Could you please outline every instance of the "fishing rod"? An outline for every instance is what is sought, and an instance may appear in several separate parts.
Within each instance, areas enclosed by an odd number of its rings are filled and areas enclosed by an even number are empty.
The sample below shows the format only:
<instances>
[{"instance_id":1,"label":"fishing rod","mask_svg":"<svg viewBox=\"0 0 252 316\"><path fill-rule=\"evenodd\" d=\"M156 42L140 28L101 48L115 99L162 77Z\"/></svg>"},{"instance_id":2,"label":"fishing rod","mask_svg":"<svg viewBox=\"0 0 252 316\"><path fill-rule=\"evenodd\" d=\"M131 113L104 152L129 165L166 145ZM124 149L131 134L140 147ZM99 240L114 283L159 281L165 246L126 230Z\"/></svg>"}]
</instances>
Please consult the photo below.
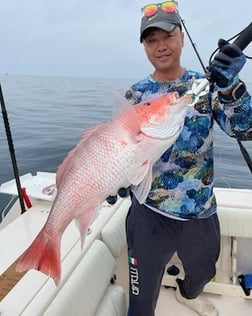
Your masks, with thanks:
<instances>
[{"instance_id":1,"label":"fishing rod","mask_svg":"<svg viewBox=\"0 0 252 316\"><path fill-rule=\"evenodd\" d=\"M185 27L185 23L184 21L181 17L180 15L180 19L184 29L188 37L194 51L201 65L201 68L202 66L204 72L207 73L207 70L202 60L196 47L196 45L193 41L186 26Z\"/></svg>"},{"instance_id":2,"label":"fishing rod","mask_svg":"<svg viewBox=\"0 0 252 316\"><path fill-rule=\"evenodd\" d=\"M243 50L251 43L252 39L252 21L249 25L240 32L228 40L229 41L235 38L234 44L235 44L242 50ZM182 19L180 15L180 20L192 46L205 73L207 78L206 79L203 83L200 88L203 90L209 83L212 88L214 83L211 78L211 74L209 74L207 68L205 67L196 47L196 45L193 41L185 24L183 19ZM250 156L240 139L237 139L238 144L244 159L246 162L251 173L252 173L252 161ZM211 55L209 61L209 65L213 56L218 50L220 48L217 48ZM245 58L252 59L252 57L245 56L247 57ZM212 90L210 87L210 91Z\"/></svg>"},{"instance_id":3,"label":"fishing rod","mask_svg":"<svg viewBox=\"0 0 252 316\"><path fill-rule=\"evenodd\" d=\"M15 178L18 195L20 203L21 210L21 214L22 214L26 211L24 203L21 185L19 175L16 159L15 154L10 127L7 113L3 95L2 90L1 83L0 85L0 98L2 114L5 127L9 150L12 162L13 169Z\"/></svg>"}]
</instances>

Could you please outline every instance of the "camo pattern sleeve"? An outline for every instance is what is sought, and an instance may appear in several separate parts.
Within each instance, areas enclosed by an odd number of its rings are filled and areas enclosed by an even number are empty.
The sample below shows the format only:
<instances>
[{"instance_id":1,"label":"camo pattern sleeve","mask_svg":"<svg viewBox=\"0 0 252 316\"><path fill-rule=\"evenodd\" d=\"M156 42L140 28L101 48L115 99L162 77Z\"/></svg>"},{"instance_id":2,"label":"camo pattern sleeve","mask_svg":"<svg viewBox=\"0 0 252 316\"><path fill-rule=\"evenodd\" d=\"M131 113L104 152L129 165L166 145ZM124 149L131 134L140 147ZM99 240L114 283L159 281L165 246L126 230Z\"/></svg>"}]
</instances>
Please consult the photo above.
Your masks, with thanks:
<instances>
[{"instance_id":1,"label":"camo pattern sleeve","mask_svg":"<svg viewBox=\"0 0 252 316\"><path fill-rule=\"evenodd\" d=\"M177 140L160 158L153 167L153 179L151 189L145 203L149 207L153 210L167 216L179 219L206 218L210 216L216 212L216 200L213 191L213 124L215 120L226 133L233 137L238 137L243 139L251 137L252 119L251 98L248 93L239 100L230 104L224 104L221 99L217 97L214 101L214 108L212 108L211 99L211 95L202 96L194 106L188 108L183 129ZM168 82L161 82L153 80L150 76L136 83L127 91L125 96L133 105L151 98L151 97L165 93L177 91L181 97L186 91L190 89L195 79L203 78L202 74L190 70L186 70L181 78L177 80Z\"/></svg>"},{"instance_id":2,"label":"camo pattern sleeve","mask_svg":"<svg viewBox=\"0 0 252 316\"><path fill-rule=\"evenodd\" d=\"M213 104L214 112L214 116L219 125L229 136L234 137L241 140L252 140L252 115L251 96L247 91L241 98L235 101L227 102L223 99L222 99L220 95L215 98Z\"/></svg>"}]
</instances>

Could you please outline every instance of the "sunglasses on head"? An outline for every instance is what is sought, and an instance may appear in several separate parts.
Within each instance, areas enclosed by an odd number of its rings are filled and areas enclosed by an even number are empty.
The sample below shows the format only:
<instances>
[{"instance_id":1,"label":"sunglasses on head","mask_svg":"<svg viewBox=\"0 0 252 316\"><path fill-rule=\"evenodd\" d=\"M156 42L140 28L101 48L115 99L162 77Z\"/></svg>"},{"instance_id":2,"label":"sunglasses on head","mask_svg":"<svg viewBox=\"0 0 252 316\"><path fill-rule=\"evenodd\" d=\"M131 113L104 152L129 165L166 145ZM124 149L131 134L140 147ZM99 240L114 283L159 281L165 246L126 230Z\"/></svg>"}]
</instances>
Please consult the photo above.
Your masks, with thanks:
<instances>
[{"instance_id":1,"label":"sunglasses on head","mask_svg":"<svg viewBox=\"0 0 252 316\"><path fill-rule=\"evenodd\" d=\"M175 1L166 1L166 2L154 4L150 4L145 6L142 8L142 15L148 18L155 16L158 11L158 9L161 9L163 12L168 13L175 13L177 10L177 2Z\"/></svg>"}]
</instances>

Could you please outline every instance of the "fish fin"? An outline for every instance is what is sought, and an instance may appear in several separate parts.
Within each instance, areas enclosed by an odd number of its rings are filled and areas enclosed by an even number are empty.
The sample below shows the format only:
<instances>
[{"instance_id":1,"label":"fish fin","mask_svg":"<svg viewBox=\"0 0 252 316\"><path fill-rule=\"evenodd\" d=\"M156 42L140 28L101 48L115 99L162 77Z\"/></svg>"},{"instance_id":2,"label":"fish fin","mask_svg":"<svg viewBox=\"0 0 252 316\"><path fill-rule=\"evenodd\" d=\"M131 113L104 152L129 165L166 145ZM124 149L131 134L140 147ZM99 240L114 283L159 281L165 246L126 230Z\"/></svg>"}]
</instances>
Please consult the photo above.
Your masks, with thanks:
<instances>
[{"instance_id":1,"label":"fish fin","mask_svg":"<svg viewBox=\"0 0 252 316\"><path fill-rule=\"evenodd\" d=\"M116 120L122 126L131 131L135 134L140 132L140 121L135 110L133 105L125 98L124 97L120 97L118 102L117 105L117 112L114 112L113 116L113 120Z\"/></svg>"},{"instance_id":2,"label":"fish fin","mask_svg":"<svg viewBox=\"0 0 252 316\"><path fill-rule=\"evenodd\" d=\"M94 133L101 128L103 128L106 124L107 126L107 123L103 123L105 122L98 124L88 128L87 130L82 133L80 140L76 147L81 144L82 144L90 138Z\"/></svg>"},{"instance_id":3,"label":"fish fin","mask_svg":"<svg viewBox=\"0 0 252 316\"><path fill-rule=\"evenodd\" d=\"M82 250L85 240L85 238L87 234L89 226L92 224L97 217L99 212L100 206L96 207L91 207L83 212L79 213L81 214L75 218L76 222L76 224L80 232L81 244L81 248Z\"/></svg>"},{"instance_id":4,"label":"fish fin","mask_svg":"<svg viewBox=\"0 0 252 316\"><path fill-rule=\"evenodd\" d=\"M139 202L140 204L144 203L148 195L151 188L152 178L152 169L150 166L149 169L148 168L147 173L144 178L139 185L135 186L132 186L132 191L136 198Z\"/></svg>"},{"instance_id":5,"label":"fish fin","mask_svg":"<svg viewBox=\"0 0 252 316\"><path fill-rule=\"evenodd\" d=\"M136 186L145 178L148 173L149 169L151 169L150 162L150 160L146 160L137 170L133 170L133 172L127 176L128 181L133 185Z\"/></svg>"},{"instance_id":6,"label":"fish fin","mask_svg":"<svg viewBox=\"0 0 252 316\"><path fill-rule=\"evenodd\" d=\"M76 149L77 148L75 148L71 150L64 159L62 163L58 166L56 173L56 187L58 188L60 182L65 169L67 165L72 158Z\"/></svg>"},{"instance_id":7,"label":"fish fin","mask_svg":"<svg viewBox=\"0 0 252 316\"><path fill-rule=\"evenodd\" d=\"M59 237L55 238L49 238L44 229L42 229L33 242L21 256L16 267L16 271L21 272L31 269L35 269L51 277L54 281L56 286L58 286L60 281L61 274L60 255L60 241Z\"/></svg>"},{"instance_id":8,"label":"fish fin","mask_svg":"<svg viewBox=\"0 0 252 316\"><path fill-rule=\"evenodd\" d=\"M121 94L117 91L115 90L111 91L111 92L114 98L113 107L113 111L112 116L113 118L117 116L118 114L119 113L123 111L129 106L132 108L132 104Z\"/></svg>"}]
</instances>

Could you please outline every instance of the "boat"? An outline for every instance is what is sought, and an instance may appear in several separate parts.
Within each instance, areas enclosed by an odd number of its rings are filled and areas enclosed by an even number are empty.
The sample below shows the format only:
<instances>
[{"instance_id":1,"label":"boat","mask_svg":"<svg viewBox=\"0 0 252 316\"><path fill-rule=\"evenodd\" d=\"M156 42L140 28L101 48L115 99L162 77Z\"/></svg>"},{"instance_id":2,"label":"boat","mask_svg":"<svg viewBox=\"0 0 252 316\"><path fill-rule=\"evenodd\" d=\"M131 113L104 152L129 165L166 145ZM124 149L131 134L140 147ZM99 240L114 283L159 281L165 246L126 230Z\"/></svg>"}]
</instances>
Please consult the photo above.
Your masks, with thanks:
<instances>
[{"instance_id":1,"label":"boat","mask_svg":"<svg viewBox=\"0 0 252 316\"><path fill-rule=\"evenodd\" d=\"M96 219L89 228L83 248L81 249L79 232L74 222L69 225L63 234L61 246L61 255L62 275L60 283L57 288L52 279L38 271L32 270L22 273L17 273L15 267L19 257L31 242L42 227L46 220L56 193L55 182L55 173L38 172L34 175L29 173L20 177L20 182L27 195L25 200L26 210L22 215L14 179L0 185L0 192L9 196L11 202L6 205L0 225L0 251L1 255L0 268L0 316L43 316L74 315L97 316L126 316L127 312L128 292L128 265L124 222L130 203L130 197L119 198L113 206L105 201ZM251 315L252 309L252 295L241 281L241 276L252 274L252 261L251 257L252 245L252 189L214 188L218 204L218 211L221 227L221 253L217 266L217 272L215 278L207 284L202 295L211 300L219 310L221 316L226 316L232 314L245 316ZM182 316L196 315L193 311L176 301L175 297L176 277L183 277L183 268L176 254L168 264L163 277L161 289L156 311L157 316L177 315ZM175 275L170 270L175 267L179 274Z\"/></svg>"}]
</instances>

